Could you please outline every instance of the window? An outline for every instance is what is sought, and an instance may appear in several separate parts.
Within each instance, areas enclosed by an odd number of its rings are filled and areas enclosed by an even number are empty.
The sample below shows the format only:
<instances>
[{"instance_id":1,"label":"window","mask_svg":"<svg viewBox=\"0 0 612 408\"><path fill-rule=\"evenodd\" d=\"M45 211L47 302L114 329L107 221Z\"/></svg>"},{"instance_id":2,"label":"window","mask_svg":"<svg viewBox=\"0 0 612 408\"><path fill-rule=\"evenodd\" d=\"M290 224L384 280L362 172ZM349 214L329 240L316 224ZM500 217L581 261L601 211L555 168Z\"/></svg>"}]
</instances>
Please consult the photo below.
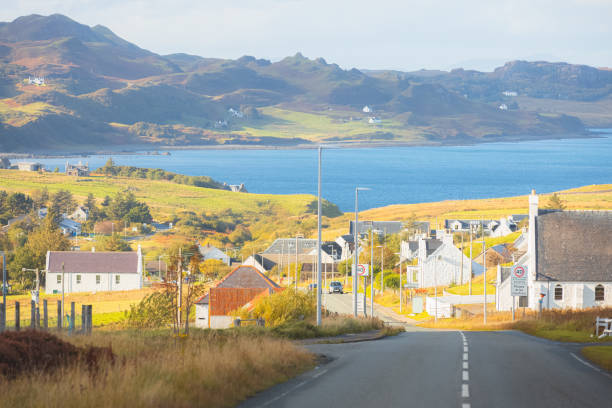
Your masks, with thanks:
<instances>
[{"instance_id":1,"label":"window","mask_svg":"<svg viewBox=\"0 0 612 408\"><path fill-rule=\"evenodd\" d=\"M554 300L563 300L563 289L561 285L556 285L554 291Z\"/></svg>"},{"instance_id":2,"label":"window","mask_svg":"<svg viewBox=\"0 0 612 408\"><path fill-rule=\"evenodd\" d=\"M115 282L116 284L120 284L120 275L116 275L115 278Z\"/></svg>"},{"instance_id":3,"label":"window","mask_svg":"<svg viewBox=\"0 0 612 408\"><path fill-rule=\"evenodd\" d=\"M96 284L100 284L101 282L101 277L100 275L96 275Z\"/></svg>"},{"instance_id":4,"label":"window","mask_svg":"<svg viewBox=\"0 0 612 408\"><path fill-rule=\"evenodd\" d=\"M57 284L61 284L61 274L58 274L57 277Z\"/></svg>"},{"instance_id":5,"label":"window","mask_svg":"<svg viewBox=\"0 0 612 408\"><path fill-rule=\"evenodd\" d=\"M595 287L595 301L604 301L605 299L605 290L603 285L600 284Z\"/></svg>"},{"instance_id":6,"label":"window","mask_svg":"<svg viewBox=\"0 0 612 408\"><path fill-rule=\"evenodd\" d=\"M81 275L79 274L77 275L76 276L76 284L80 284L81 282Z\"/></svg>"}]
</instances>

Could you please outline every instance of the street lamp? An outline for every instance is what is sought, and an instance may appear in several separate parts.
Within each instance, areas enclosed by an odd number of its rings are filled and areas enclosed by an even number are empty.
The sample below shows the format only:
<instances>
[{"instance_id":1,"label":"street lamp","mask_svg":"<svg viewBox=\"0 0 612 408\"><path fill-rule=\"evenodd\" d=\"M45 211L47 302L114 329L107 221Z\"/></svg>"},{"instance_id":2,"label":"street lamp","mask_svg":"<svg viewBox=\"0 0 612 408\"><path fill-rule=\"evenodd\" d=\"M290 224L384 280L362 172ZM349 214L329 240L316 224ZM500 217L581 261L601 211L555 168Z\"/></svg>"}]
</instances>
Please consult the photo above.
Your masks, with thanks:
<instances>
[{"instance_id":1,"label":"street lamp","mask_svg":"<svg viewBox=\"0 0 612 408\"><path fill-rule=\"evenodd\" d=\"M384 294L384 245L380 245L376 247L379 248L381 248L381 293Z\"/></svg>"},{"instance_id":2,"label":"street lamp","mask_svg":"<svg viewBox=\"0 0 612 408\"><path fill-rule=\"evenodd\" d=\"M352 275L353 281L353 308L354 316L357 317L357 303L358 280L356 277L358 268L359 260L358 228L358 201L359 191L365 191L370 190L370 188L362 187L355 187L355 222L353 234L354 240L355 253L354 260L354 270ZM364 311L365 309L365 302L364 304Z\"/></svg>"}]
</instances>

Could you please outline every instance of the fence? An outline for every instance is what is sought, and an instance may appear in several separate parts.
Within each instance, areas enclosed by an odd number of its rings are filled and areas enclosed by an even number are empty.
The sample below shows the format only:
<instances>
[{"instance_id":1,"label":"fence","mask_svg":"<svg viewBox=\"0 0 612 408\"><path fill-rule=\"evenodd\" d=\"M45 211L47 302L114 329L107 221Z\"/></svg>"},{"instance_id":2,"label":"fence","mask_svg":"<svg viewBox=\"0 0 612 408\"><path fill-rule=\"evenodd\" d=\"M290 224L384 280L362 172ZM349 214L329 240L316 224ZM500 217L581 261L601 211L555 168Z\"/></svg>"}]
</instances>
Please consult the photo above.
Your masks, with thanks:
<instances>
[{"instance_id":1,"label":"fence","mask_svg":"<svg viewBox=\"0 0 612 408\"><path fill-rule=\"evenodd\" d=\"M22 305L17 300L13 307L7 310L4 304L0 303L0 332L7 330L20 330L23 328L49 330L54 329L58 331L67 330L69 335L76 333L81 334L91 334L93 325L92 324L93 310L91 305L81 304L81 315L77 315L76 303L71 301L69 311L63 310L61 300L57 300L56 307L53 307L46 299L42 301L42 309L32 300L29 306L29 313L24 309L25 314L29 314L29 319L24 319L22 315ZM77 331L77 320L80 320L80 330ZM11 315L15 317L12 320Z\"/></svg>"}]
</instances>

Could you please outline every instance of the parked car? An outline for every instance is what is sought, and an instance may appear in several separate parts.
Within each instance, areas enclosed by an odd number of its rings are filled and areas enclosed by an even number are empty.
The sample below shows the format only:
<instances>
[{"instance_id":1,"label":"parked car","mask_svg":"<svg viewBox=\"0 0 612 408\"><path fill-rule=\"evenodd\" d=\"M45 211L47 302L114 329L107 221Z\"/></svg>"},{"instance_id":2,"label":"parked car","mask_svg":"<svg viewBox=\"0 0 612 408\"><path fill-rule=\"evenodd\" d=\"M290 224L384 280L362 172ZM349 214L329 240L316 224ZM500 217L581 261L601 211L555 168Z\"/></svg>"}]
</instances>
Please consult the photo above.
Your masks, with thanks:
<instances>
[{"instance_id":1,"label":"parked car","mask_svg":"<svg viewBox=\"0 0 612 408\"><path fill-rule=\"evenodd\" d=\"M332 281L329 286L329 294L338 293L343 294L343 286L341 282L336 281Z\"/></svg>"},{"instance_id":2,"label":"parked car","mask_svg":"<svg viewBox=\"0 0 612 408\"><path fill-rule=\"evenodd\" d=\"M315 290L317 288L317 284L316 283L312 283L308 285L308 290L311 291Z\"/></svg>"}]
</instances>

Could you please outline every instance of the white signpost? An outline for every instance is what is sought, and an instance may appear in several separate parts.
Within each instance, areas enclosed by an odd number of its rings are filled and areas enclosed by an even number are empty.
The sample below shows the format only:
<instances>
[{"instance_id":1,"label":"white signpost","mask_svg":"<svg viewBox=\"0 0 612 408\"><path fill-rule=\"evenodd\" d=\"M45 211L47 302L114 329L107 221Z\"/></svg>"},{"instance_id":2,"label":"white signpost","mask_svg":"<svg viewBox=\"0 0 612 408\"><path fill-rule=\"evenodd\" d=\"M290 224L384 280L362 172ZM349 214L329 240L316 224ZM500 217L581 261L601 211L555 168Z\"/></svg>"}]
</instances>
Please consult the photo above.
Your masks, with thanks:
<instances>
[{"instance_id":1,"label":"white signpost","mask_svg":"<svg viewBox=\"0 0 612 408\"><path fill-rule=\"evenodd\" d=\"M511 276L511 285L512 307L512 318L514 321L515 315L515 296L528 296L527 268L527 267L519 265L515 265L512 269Z\"/></svg>"},{"instance_id":2,"label":"white signpost","mask_svg":"<svg viewBox=\"0 0 612 408\"><path fill-rule=\"evenodd\" d=\"M365 277L369 276L369 264L359 264L358 266L357 275L361 277Z\"/></svg>"}]
</instances>

